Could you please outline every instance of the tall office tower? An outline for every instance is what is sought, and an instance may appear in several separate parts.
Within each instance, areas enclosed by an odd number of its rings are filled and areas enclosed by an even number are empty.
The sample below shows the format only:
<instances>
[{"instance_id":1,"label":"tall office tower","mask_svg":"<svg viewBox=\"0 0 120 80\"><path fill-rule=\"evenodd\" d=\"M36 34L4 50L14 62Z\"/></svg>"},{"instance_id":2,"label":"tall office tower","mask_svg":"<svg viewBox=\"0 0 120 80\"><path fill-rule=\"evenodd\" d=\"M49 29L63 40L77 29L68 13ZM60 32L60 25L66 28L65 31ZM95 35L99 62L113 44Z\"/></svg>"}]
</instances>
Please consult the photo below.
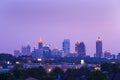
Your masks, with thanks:
<instances>
[{"instance_id":1,"label":"tall office tower","mask_svg":"<svg viewBox=\"0 0 120 80\"><path fill-rule=\"evenodd\" d=\"M42 49L43 47L43 41L41 37L38 43L38 49Z\"/></svg>"},{"instance_id":2,"label":"tall office tower","mask_svg":"<svg viewBox=\"0 0 120 80\"><path fill-rule=\"evenodd\" d=\"M85 42L80 42L80 44L78 46L78 57L85 57L86 55L86 47L84 43Z\"/></svg>"},{"instance_id":3,"label":"tall office tower","mask_svg":"<svg viewBox=\"0 0 120 80\"><path fill-rule=\"evenodd\" d=\"M43 57L46 58L51 58L52 54L51 55L51 50L49 46L50 45L45 45L43 48Z\"/></svg>"},{"instance_id":4,"label":"tall office tower","mask_svg":"<svg viewBox=\"0 0 120 80\"><path fill-rule=\"evenodd\" d=\"M14 56L17 57L21 56L21 54L19 50L14 50Z\"/></svg>"},{"instance_id":5,"label":"tall office tower","mask_svg":"<svg viewBox=\"0 0 120 80\"><path fill-rule=\"evenodd\" d=\"M21 51L22 55L29 55L27 56L31 55L31 49L29 45L25 46L22 46Z\"/></svg>"},{"instance_id":6,"label":"tall office tower","mask_svg":"<svg viewBox=\"0 0 120 80\"><path fill-rule=\"evenodd\" d=\"M62 47L63 47L63 50L65 54L69 54L70 52L70 40L68 39L64 39Z\"/></svg>"},{"instance_id":7,"label":"tall office tower","mask_svg":"<svg viewBox=\"0 0 120 80\"><path fill-rule=\"evenodd\" d=\"M75 53L78 57L78 52L79 42L76 42L75 47Z\"/></svg>"},{"instance_id":8,"label":"tall office tower","mask_svg":"<svg viewBox=\"0 0 120 80\"><path fill-rule=\"evenodd\" d=\"M30 45L27 45L26 48L26 52L28 56L31 55L31 49Z\"/></svg>"},{"instance_id":9,"label":"tall office tower","mask_svg":"<svg viewBox=\"0 0 120 80\"><path fill-rule=\"evenodd\" d=\"M102 40L99 36L96 41L96 57L101 58L103 57L102 44Z\"/></svg>"},{"instance_id":10,"label":"tall office tower","mask_svg":"<svg viewBox=\"0 0 120 80\"><path fill-rule=\"evenodd\" d=\"M26 46L22 46L21 51L22 55L26 55Z\"/></svg>"},{"instance_id":11,"label":"tall office tower","mask_svg":"<svg viewBox=\"0 0 120 80\"><path fill-rule=\"evenodd\" d=\"M118 53L117 58L119 61L120 59L120 53Z\"/></svg>"},{"instance_id":12,"label":"tall office tower","mask_svg":"<svg viewBox=\"0 0 120 80\"><path fill-rule=\"evenodd\" d=\"M34 59L40 58L43 57L43 49L36 49L34 46L34 50L32 52L32 54L31 54Z\"/></svg>"}]
</instances>

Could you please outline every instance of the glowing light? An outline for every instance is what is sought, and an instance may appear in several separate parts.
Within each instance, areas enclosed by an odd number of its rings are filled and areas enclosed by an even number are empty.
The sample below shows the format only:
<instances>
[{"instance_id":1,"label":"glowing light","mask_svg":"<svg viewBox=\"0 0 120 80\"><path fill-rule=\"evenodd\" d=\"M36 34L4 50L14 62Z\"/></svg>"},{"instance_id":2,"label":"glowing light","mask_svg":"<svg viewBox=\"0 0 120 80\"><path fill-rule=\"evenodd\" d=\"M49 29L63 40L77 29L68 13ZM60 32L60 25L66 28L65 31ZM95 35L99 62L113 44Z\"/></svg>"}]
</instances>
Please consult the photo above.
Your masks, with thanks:
<instances>
[{"instance_id":1,"label":"glowing light","mask_svg":"<svg viewBox=\"0 0 120 80\"><path fill-rule=\"evenodd\" d=\"M81 64L84 64L85 63L84 60L81 60Z\"/></svg>"},{"instance_id":2,"label":"glowing light","mask_svg":"<svg viewBox=\"0 0 120 80\"><path fill-rule=\"evenodd\" d=\"M110 53L110 50L106 50L106 51L103 52L105 53Z\"/></svg>"},{"instance_id":3,"label":"glowing light","mask_svg":"<svg viewBox=\"0 0 120 80\"><path fill-rule=\"evenodd\" d=\"M78 69L77 65L75 68Z\"/></svg>"},{"instance_id":4,"label":"glowing light","mask_svg":"<svg viewBox=\"0 0 120 80\"><path fill-rule=\"evenodd\" d=\"M96 71L97 70L101 70L101 68L99 67L95 67L94 70Z\"/></svg>"},{"instance_id":5,"label":"glowing light","mask_svg":"<svg viewBox=\"0 0 120 80\"><path fill-rule=\"evenodd\" d=\"M20 64L21 63L17 61L16 64Z\"/></svg>"},{"instance_id":6,"label":"glowing light","mask_svg":"<svg viewBox=\"0 0 120 80\"><path fill-rule=\"evenodd\" d=\"M52 69L48 69L48 72L51 72Z\"/></svg>"},{"instance_id":7,"label":"glowing light","mask_svg":"<svg viewBox=\"0 0 120 80\"><path fill-rule=\"evenodd\" d=\"M42 38L40 38L39 43L42 43L43 42Z\"/></svg>"},{"instance_id":8,"label":"glowing light","mask_svg":"<svg viewBox=\"0 0 120 80\"><path fill-rule=\"evenodd\" d=\"M7 64L10 64L10 61L7 61Z\"/></svg>"},{"instance_id":9,"label":"glowing light","mask_svg":"<svg viewBox=\"0 0 120 80\"><path fill-rule=\"evenodd\" d=\"M40 58L36 59L39 61L42 61L42 59Z\"/></svg>"},{"instance_id":10,"label":"glowing light","mask_svg":"<svg viewBox=\"0 0 120 80\"><path fill-rule=\"evenodd\" d=\"M110 63L115 64L117 62L112 62Z\"/></svg>"}]
</instances>

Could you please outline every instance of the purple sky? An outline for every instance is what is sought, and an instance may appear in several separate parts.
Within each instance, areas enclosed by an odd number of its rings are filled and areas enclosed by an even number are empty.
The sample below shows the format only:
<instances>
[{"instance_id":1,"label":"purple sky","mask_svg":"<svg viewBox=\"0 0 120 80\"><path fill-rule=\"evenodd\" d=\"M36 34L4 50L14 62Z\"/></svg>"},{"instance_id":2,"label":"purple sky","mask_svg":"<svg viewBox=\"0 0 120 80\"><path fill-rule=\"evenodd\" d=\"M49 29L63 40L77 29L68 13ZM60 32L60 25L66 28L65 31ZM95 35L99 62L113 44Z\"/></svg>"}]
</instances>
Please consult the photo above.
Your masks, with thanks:
<instances>
[{"instance_id":1,"label":"purple sky","mask_svg":"<svg viewBox=\"0 0 120 80\"><path fill-rule=\"evenodd\" d=\"M84 41L86 46L87 54L92 56L95 51L95 42L97 37L100 36L103 40L103 50L111 50L111 52L117 54L120 50L120 1L118 0L1 0L0 3L0 54L1 52L12 53L16 49L20 50L20 49L22 45L27 45L29 41L32 48L33 46L37 46L37 42L38 42L40 37L42 37L45 44L51 44L51 48L61 48L62 44L62 42L65 38L71 40L71 51L74 52L74 45L76 41Z\"/></svg>"}]
</instances>

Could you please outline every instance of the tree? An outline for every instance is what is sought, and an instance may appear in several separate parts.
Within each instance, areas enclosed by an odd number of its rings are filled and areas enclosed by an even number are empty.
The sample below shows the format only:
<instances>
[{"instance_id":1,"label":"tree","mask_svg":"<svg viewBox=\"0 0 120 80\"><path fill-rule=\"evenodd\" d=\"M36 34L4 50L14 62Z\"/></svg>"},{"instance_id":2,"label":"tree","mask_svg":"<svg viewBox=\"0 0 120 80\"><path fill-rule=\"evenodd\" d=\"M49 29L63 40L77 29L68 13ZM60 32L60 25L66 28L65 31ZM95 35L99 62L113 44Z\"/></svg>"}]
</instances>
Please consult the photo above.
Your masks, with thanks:
<instances>
[{"instance_id":1,"label":"tree","mask_svg":"<svg viewBox=\"0 0 120 80\"><path fill-rule=\"evenodd\" d=\"M0 73L0 80L15 80L15 77L9 73Z\"/></svg>"},{"instance_id":2,"label":"tree","mask_svg":"<svg viewBox=\"0 0 120 80\"><path fill-rule=\"evenodd\" d=\"M51 76L53 76L57 77L59 74L61 76L64 72L61 68L57 67L56 67L53 69L52 70L50 73Z\"/></svg>"},{"instance_id":3,"label":"tree","mask_svg":"<svg viewBox=\"0 0 120 80\"><path fill-rule=\"evenodd\" d=\"M47 73L43 67L35 67L27 69L28 78L29 77L33 77L39 79L40 79L45 76L47 76Z\"/></svg>"},{"instance_id":4,"label":"tree","mask_svg":"<svg viewBox=\"0 0 120 80\"><path fill-rule=\"evenodd\" d=\"M100 71L96 71L87 79L90 80L110 80L107 75L104 74Z\"/></svg>"},{"instance_id":5,"label":"tree","mask_svg":"<svg viewBox=\"0 0 120 80\"><path fill-rule=\"evenodd\" d=\"M27 76L26 70L25 69L13 68L11 71L11 72L16 79L16 80L20 79L24 80Z\"/></svg>"},{"instance_id":6,"label":"tree","mask_svg":"<svg viewBox=\"0 0 120 80\"><path fill-rule=\"evenodd\" d=\"M120 64L112 63L105 63L101 65L101 70L103 71L107 71L113 73L112 80L114 80L114 79L116 75L116 74L120 72Z\"/></svg>"},{"instance_id":7,"label":"tree","mask_svg":"<svg viewBox=\"0 0 120 80\"><path fill-rule=\"evenodd\" d=\"M7 64L7 60L8 61L13 64L15 64L15 60L16 58L10 54L1 53L0 56L0 65L4 67L2 68L4 68L8 67L6 66L10 64Z\"/></svg>"},{"instance_id":8,"label":"tree","mask_svg":"<svg viewBox=\"0 0 120 80\"><path fill-rule=\"evenodd\" d=\"M73 69L68 68L65 73L68 74L69 74L73 73Z\"/></svg>"},{"instance_id":9,"label":"tree","mask_svg":"<svg viewBox=\"0 0 120 80\"><path fill-rule=\"evenodd\" d=\"M90 69L87 67L81 67L80 69L80 73L84 75L88 75L90 73Z\"/></svg>"}]
</instances>

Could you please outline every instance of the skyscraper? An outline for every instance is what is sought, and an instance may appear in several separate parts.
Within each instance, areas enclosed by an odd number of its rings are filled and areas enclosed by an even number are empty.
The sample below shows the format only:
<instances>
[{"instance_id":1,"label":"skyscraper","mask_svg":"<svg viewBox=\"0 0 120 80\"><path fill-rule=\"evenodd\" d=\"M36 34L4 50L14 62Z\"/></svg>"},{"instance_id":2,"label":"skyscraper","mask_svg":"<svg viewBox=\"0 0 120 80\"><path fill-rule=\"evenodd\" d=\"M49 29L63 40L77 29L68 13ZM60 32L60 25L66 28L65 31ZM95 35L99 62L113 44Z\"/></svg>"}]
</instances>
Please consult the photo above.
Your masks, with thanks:
<instances>
[{"instance_id":1,"label":"skyscraper","mask_svg":"<svg viewBox=\"0 0 120 80\"><path fill-rule=\"evenodd\" d=\"M51 55L51 50L49 46L50 45L45 45L43 48L43 57L46 58L51 58L52 54Z\"/></svg>"},{"instance_id":2,"label":"skyscraper","mask_svg":"<svg viewBox=\"0 0 120 80\"><path fill-rule=\"evenodd\" d=\"M78 46L78 57L85 57L86 55L86 47L84 43L85 42L80 42L80 44Z\"/></svg>"},{"instance_id":3,"label":"skyscraper","mask_svg":"<svg viewBox=\"0 0 120 80\"><path fill-rule=\"evenodd\" d=\"M26 46L22 46L21 51L22 55L26 55Z\"/></svg>"},{"instance_id":4,"label":"skyscraper","mask_svg":"<svg viewBox=\"0 0 120 80\"><path fill-rule=\"evenodd\" d=\"M43 45L43 41L41 37L38 43L38 49L42 49Z\"/></svg>"},{"instance_id":5,"label":"skyscraper","mask_svg":"<svg viewBox=\"0 0 120 80\"><path fill-rule=\"evenodd\" d=\"M53 49L52 52L52 56L55 57L62 57L62 53L63 51L59 49L55 48L57 49Z\"/></svg>"},{"instance_id":6,"label":"skyscraper","mask_svg":"<svg viewBox=\"0 0 120 80\"><path fill-rule=\"evenodd\" d=\"M96 41L96 57L101 58L103 57L102 44L102 40L99 36Z\"/></svg>"},{"instance_id":7,"label":"skyscraper","mask_svg":"<svg viewBox=\"0 0 120 80\"><path fill-rule=\"evenodd\" d=\"M16 57L21 56L21 54L19 50L14 50L14 56Z\"/></svg>"},{"instance_id":8,"label":"skyscraper","mask_svg":"<svg viewBox=\"0 0 120 80\"><path fill-rule=\"evenodd\" d=\"M78 57L78 52L79 42L76 42L75 47L75 53Z\"/></svg>"},{"instance_id":9,"label":"skyscraper","mask_svg":"<svg viewBox=\"0 0 120 80\"><path fill-rule=\"evenodd\" d=\"M31 55L31 49L30 45L27 45L26 50L27 55Z\"/></svg>"},{"instance_id":10,"label":"skyscraper","mask_svg":"<svg viewBox=\"0 0 120 80\"><path fill-rule=\"evenodd\" d=\"M32 57L36 59L39 58L43 57L43 41L41 37L38 43L38 48L34 48L34 50L32 52Z\"/></svg>"},{"instance_id":11,"label":"skyscraper","mask_svg":"<svg viewBox=\"0 0 120 80\"><path fill-rule=\"evenodd\" d=\"M117 58L119 61L120 59L120 53L118 53Z\"/></svg>"},{"instance_id":12,"label":"skyscraper","mask_svg":"<svg viewBox=\"0 0 120 80\"><path fill-rule=\"evenodd\" d=\"M31 50L30 45L26 45L28 46L22 46L21 51L22 55L31 55Z\"/></svg>"},{"instance_id":13,"label":"skyscraper","mask_svg":"<svg viewBox=\"0 0 120 80\"><path fill-rule=\"evenodd\" d=\"M63 46L63 50L65 54L69 54L70 52L70 40L68 39L64 39L63 44L62 48Z\"/></svg>"}]
</instances>

